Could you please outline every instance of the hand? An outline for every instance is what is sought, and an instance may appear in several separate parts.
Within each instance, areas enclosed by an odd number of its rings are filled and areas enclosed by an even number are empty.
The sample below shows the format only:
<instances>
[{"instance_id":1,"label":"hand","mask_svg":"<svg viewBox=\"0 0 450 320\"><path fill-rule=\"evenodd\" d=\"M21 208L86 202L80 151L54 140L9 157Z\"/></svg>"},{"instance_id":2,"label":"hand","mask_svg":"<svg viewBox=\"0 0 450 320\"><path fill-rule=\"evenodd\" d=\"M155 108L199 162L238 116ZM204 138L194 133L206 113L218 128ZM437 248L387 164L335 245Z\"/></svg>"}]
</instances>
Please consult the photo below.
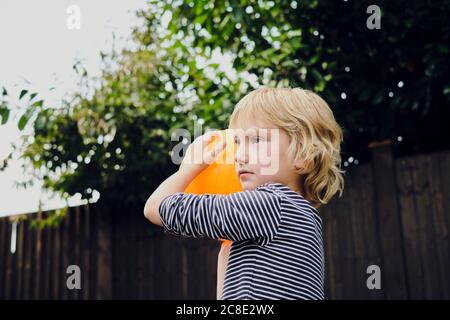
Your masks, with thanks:
<instances>
[{"instance_id":1,"label":"hand","mask_svg":"<svg viewBox=\"0 0 450 320\"><path fill-rule=\"evenodd\" d=\"M203 135L196 138L187 149L186 154L182 162L182 167L179 169L188 170L193 170L199 172L204 169L213 162L216 157L225 149L226 145L226 139L221 137L221 133L218 131L209 131ZM208 147L208 143L214 138L217 139L221 139L221 141L215 145L210 151Z\"/></svg>"}]
</instances>

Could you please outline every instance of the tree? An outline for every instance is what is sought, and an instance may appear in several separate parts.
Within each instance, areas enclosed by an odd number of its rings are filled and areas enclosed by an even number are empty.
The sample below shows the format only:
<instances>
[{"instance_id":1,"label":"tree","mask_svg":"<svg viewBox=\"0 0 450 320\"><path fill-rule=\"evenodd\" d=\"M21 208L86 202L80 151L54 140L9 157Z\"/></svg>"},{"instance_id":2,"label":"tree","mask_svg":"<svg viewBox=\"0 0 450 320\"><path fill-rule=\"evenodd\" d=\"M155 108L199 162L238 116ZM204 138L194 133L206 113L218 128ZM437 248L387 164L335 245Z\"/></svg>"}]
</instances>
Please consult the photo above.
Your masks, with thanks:
<instances>
[{"instance_id":1,"label":"tree","mask_svg":"<svg viewBox=\"0 0 450 320\"><path fill-rule=\"evenodd\" d=\"M402 137L396 148L398 155L429 151L449 147L450 128L447 124L450 113L448 106L450 96L448 40L450 4L445 1L377 1L382 13L380 30L366 28L368 1L272 1L230 0L226 1L150 1L148 7L137 15L145 23L132 34L139 49L112 56L100 79L93 81L78 63L75 67L86 87L59 108L51 108L42 103L27 109L19 126L23 127L29 118L33 118L34 138L24 144L23 155L43 177L46 187L70 195L81 191L83 198L89 198L94 190L99 190L103 202L142 204L153 188L176 167L171 161L169 151L177 141L171 141L170 134L177 128L186 128L193 132L194 125L203 123L211 128L224 128L235 104L246 93L260 85L302 87L316 91L328 101L345 132L343 154L364 161L370 158L367 146L373 140ZM231 56L232 66L229 70L212 59L218 54ZM1 103L0 113L4 122L8 108Z\"/></svg>"}]
</instances>

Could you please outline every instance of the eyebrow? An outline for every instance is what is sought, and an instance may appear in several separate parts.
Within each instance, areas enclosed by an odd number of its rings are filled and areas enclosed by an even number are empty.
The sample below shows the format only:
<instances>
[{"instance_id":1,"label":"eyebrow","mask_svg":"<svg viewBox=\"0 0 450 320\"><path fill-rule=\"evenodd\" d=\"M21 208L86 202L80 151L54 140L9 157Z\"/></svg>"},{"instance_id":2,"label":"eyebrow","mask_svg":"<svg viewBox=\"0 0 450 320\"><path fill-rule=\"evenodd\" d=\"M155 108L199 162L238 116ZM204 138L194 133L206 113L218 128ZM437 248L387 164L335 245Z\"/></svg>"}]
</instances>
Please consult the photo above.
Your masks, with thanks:
<instances>
[{"instance_id":1,"label":"eyebrow","mask_svg":"<svg viewBox=\"0 0 450 320\"><path fill-rule=\"evenodd\" d=\"M257 127L255 128L250 128L246 130L243 130L238 129L237 132L241 132L243 131L245 137L246 136L250 136L245 132L252 130L251 132L254 133L255 131L257 135L261 135L259 134L264 133L264 136L269 137L271 137L271 130L278 129L276 128L265 128ZM236 133L235 135L234 133L234 137L237 137Z\"/></svg>"}]
</instances>

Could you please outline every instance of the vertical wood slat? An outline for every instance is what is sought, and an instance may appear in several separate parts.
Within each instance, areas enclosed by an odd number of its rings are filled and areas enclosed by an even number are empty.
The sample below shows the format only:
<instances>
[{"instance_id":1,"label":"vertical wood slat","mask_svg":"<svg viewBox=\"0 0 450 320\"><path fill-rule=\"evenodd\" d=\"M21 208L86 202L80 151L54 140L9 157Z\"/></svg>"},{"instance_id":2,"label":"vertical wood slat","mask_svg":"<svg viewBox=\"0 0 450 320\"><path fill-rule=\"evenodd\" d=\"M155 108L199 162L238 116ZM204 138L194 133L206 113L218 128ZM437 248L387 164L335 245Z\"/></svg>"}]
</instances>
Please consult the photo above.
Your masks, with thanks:
<instances>
[{"instance_id":1,"label":"vertical wood slat","mask_svg":"<svg viewBox=\"0 0 450 320\"><path fill-rule=\"evenodd\" d=\"M97 217L94 205L93 207L89 207L89 237L90 241L89 250L89 271L90 269L89 278L89 299L97 299L97 281L98 283L97 274L97 256L98 250L97 241Z\"/></svg>"},{"instance_id":2,"label":"vertical wood slat","mask_svg":"<svg viewBox=\"0 0 450 320\"><path fill-rule=\"evenodd\" d=\"M425 284L425 298L430 299L438 299L440 295L440 283L437 259L437 255L435 239L433 233L434 226L433 215L429 190L430 188L430 183L428 177L428 173L430 166L429 158L423 154L414 158L413 182L415 190L417 215L419 229L418 227L420 242L420 255L422 259L422 264L424 268Z\"/></svg>"},{"instance_id":3,"label":"vertical wood slat","mask_svg":"<svg viewBox=\"0 0 450 320\"><path fill-rule=\"evenodd\" d=\"M57 296L59 300L60 300L64 299L64 295L66 279L65 269L64 262L64 222L66 218L66 216L64 216L62 220L60 222L58 228L59 247L58 262L58 272L57 272L59 280L57 284Z\"/></svg>"},{"instance_id":4,"label":"vertical wood slat","mask_svg":"<svg viewBox=\"0 0 450 320\"><path fill-rule=\"evenodd\" d=\"M337 215L336 208L335 199L333 199L328 206L321 209L322 214L322 218L325 227L324 231L326 239L325 247L326 251L326 260L328 264L326 271L326 281L328 284L327 288L328 290L328 294L325 298L334 298L338 297L337 289L338 267L338 244L336 240L337 236Z\"/></svg>"},{"instance_id":5,"label":"vertical wood slat","mask_svg":"<svg viewBox=\"0 0 450 320\"><path fill-rule=\"evenodd\" d=\"M97 263L97 290L96 299L111 299L113 295L112 288L112 250L111 246L112 242L112 230L111 226L112 222L112 217L108 210L101 210L97 207L95 213L97 216L97 228L98 232L97 237L98 244Z\"/></svg>"},{"instance_id":6,"label":"vertical wood slat","mask_svg":"<svg viewBox=\"0 0 450 320\"><path fill-rule=\"evenodd\" d=\"M53 228L53 243L52 252L53 250L51 265L52 263L52 276L51 295L51 299L60 299L60 293L61 281L65 280L61 270L62 270L61 261L61 224Z\"/></svg>"},{"instance_id":7,"label":"vertical wood slat","mask_svg":"<svg viewBox=\"0 0 450 320\"><path fill-rule=\"evenodd\" d=\"M24 226L24 247L25 245L24 254L23 277L23 283L21 291L22 291L21 298L26 300L30 299L29 290L30 292L31 280L30 274L31 266L31 253L33 249L34 244L32 241L32 232L33 232L30 228L30 218L28 217L24 222L23 220Z\"/></svg>"},{"instance_id":8,"label":"vertical wood slat","mask_svg":"<svg viewBox=\"0 0 450 320\"><path fill-rule=\"evenodd\" d=\"M74 248L74 258L72 263L80 268L81 276L80 281L85 276L83 266L81 259L81 244L82 240L80 236L80 215L81 215L80 211L81 207L77 206L78 207L74 207L72 213L74 217L74 231L73 240L72 244ZM76 301L80 299L81 293L84 289L82 286L81 289L76 289L72 290L73 292L73 297Z\"/></svg>"},{"instance_id":9,"label":"vertical wood slat","mask_svg":"<svg viewBox=\"0 0 450 320\"><path fill-rule=\"evenodd\" d=\"M5 271L7 267L8 251L8 220L5 218L0 219L0 300L6 299L5 289L6 287L6 279L7 275Z\"/></svg>"},{"instance_id":10,"label":"vertical wood slat","mask_svg":"<svg viewBox=\"0 0 450 320\"><path fill-rule=\"evenodd\" d=\"M346 281L345 276L346 268L345 270L346 255L344 243L344 233L346 232L344 229L344 224L343 215L346 215L343 209L343 203L339 201L335 202L336 215L337 213L336 222L336 227L338 231L337 236L335 240L336 242L336 249L339 254L339 259L336 261L338 262L336 266L337 270L337 275L336 288L339 299L345 299L345 287Z\"/></svg>"},{"instance_id":11,"label":"vertical wood slat","mask_svg":"<svg viewBox=\"0 0 450 320\"><path fill-rule=\"evenodd\" d=\"M442 184L441 178L439 175L439 164L434 161L434 157L439 159L441 152L432 157L429 158L430 164L430 169L429 174L431 201L434 225L432 232L434 236L436 245L437 255L437 262L440 278L441 293L440 300L450 296L449 284L450 282L450 277L448 273L448 269L450 265L450 250L447 239L448 239L448 229L443 202L442 188L441 184Z\"/></svg>"},{"instance_id":12,"label":"vertical wood slat","mask_svg":"<svg viewBox=\"0 0 450 320\"><path fill-rule=\"evenodd\" d=\"M7 222L6 243L6 247L5 272L4 293L5 299L11 299L11 282L13 281L12 276L13 276L12 271L12 260L14 257L12 253L10 251L11 245L11 241L12 223L11 223L8 218Z\"/></svg>"},{"instance_id":13,"label":"vertical wood slat","mask_svg":"<svg viewBox=\"0 0 450 320\"><path fill-rule=\"evenodd\" d=\"M42 240L42 229L36 227L34 236L35 240L34 259L32 274L34 277L33 286L32 291L33 289L33 299L40 299L40 292L42 284L41 271L41 262ZM42 214L38 212L37 219L41 219Z\"/></svg>"},{"instance_id":14,"label":"vertical wood slat","mask_svg":"<svg viewBox=\"0 0 450 320\"><path fill-rule=\"evenodd\" d=\"M169 259L173 271L170 278L171 282L170 286L172 290L170 294L171 299L181 298L182 294L182 289L181 285L182 283L181 262L182 257L180 248L182 247L182 239L176 238L173 239L173 243L172 244L174 249L170 251L170 255ZM204 277L206 281L207 277Z\"/></svg>"},{"instance_id":15,"label":"vertical wood slat","mask_svg":"<svg viewBox=\"0 0 450 320\"><path fill-rule=\"evenodd\" d=\"M420 241L419 236L414 186L412 178L412 168L414 164L411 159L404 158L397 162L397 177L399 208L399 213L402 218L402 228L406 261L407 267L406 272L410 290L410 299L422 299L425 297L424 278L424 272L422 266L421 254L419 248Z\"/></svg>"},{"instance_id":16,"label":"vertical wood slat","mask_svg":"<svg viewBox=\"0 0 450 320\"><path fill-rule=\"evenodd\" d=\"M148 299L154 299L157 297L155 287L155 278L156 276L155 271L156 257L153 243L154 237L153 229L150 224L144 224L145 229L143 245L144 245L144 257L143 261L145 278L144 279L145 283L144 290L144 297Z\"/></svg>"},{"instance_id":17,"label":"vertical wood slat","mask_svg":"<svg viewBox=\"0 0 450 320\"><path fill-rule=\"evenodd\" d=\"M357 281L355 278L356 274L355 265L355 250L354 245L355 239L354 228L352 218L352 211L354 210L352 200L355 195L354 192L354 183L352 183L352 187L349 194L348 201L339 203L342 205L341 211L342 213L341 217L343 224L342 235L345 260L344 261L345 267L341 270L343 270L343 278L345 279L344 288L344 297L347 299L354 299L356 294L355 289L357 285ZM352 182L356 179L353 174L350 178Z\"/></svg>"},{"instance_id":18,"label":"vertical wood slat","mask_svg":"<svg viewBox=\"0 0 450 320\"><path fill-rule=\"evenodd\" d=\"M181 256L182 276L182 293L183 299L188 299L189 297L189 276L188 269L189 271L188 264L188 257L189 253L188 249L186 245L182 245L184 246L181 249Z\"/></svg>"},{"instance_id":19,"label":"vertical wood slat","mask_svg":"<svg viewBox=\"0 0 450 320\"><path fill-rule=\"evenodd\" d=\"M69 259L68 261L68 265L65 266L66 268L70 265L76 265L76 216L74 210L75 209L71 207L69 211L69 236L68 255ZM65 289L69 292L68 293L69 300L76 300L77 290L69 289ZM71 274L66 274L66 280L70 275Z\"/></svg>"},{"instance_id":20,"label":"vertical wood slat","mask_svg":"<svg viewBox=\"0 0 450 320\"><path fill-rule=\"evenodd\" d=\"M378 232L376 220L376 216L372 186L373 186L373 174L372 167L366 164L362 169L361 183L360 187L362 192L361 195L361 200L363 207L361 214L362 214L362 231L364 236L365 256L365 264L366 268L371 265L376 265L382 267L381 250L381 244ZM385 298L383 284L381 290L375 289L369 291L368 296L372 299L381 299ZM368 275L365 274L367 284Z\"/></svg>"},{"instance_id":21,"label":"vertical wood slat","mask_svg":"<svg viewBox=\"0 0 450 320\"><path fill-rule=\"evenodd\" d=\"M18 282L18 262L20 254L19 255L18 249L19 251L18 245L19 239L20 223L17 223L16 228L16 240L15 238L16 245L16 249L15 253L11 253L11 265L10 263L11 271L11 278L9 292L10 290L10 299L18 299L18 290L17 286ZM10 243L14 241L12 237L11 236Z\"/></svg>"},{"instance_id":22,"label":"vertical wood slat","mask_svg":"<svg viewBox=\"0 0 450 320\"><path fill-rule=\"evenodd\" d=\"M129 251L129 260L130 266L128 274L128 295L127 295L129 299L137 299L138 295L137 294L139 285L138 280L140 276L139 274L138 259L139 261L138 254L139 254L138 250L139 226L136 217L130 214L129 210L122 210L123 214L128 217L129 225L130 225L129 232L129 237L128 246L134 249Z\"/></svg>"},{"instance_id":23,"label":"vertical wood slat","mask_svg":"<svg viewBox=\"0 0 450 320\"><path fill-rule=\"evenodd\" d=\"M441 220L443 225L442 228L445 229L441 231L440 238L442 245L442 259L444 266L450 266L450 152L446 151L441 151L437 153L437 158L433 161L435 165L435 169L439 178L439 190L441 191L442 211L443 209ZM450 281L446 281L444 284L444 299L450 299ZM445 272L448 278L450 276L447 269Z\"/></svg>"},{"instance_id":24,"label":"vertical wood slat","mask_svg":"<svg viewBox=\"0 0 450 320\"><path fill-rule=\"evenodd\" d=\"M80 215L80 262L82 270L81 285L82 288L80 294L79 299L85 300L89 300L89 276L90 272L89 263L89 220L87 208L89 206L87 205L80 207L81 214Z\"/></svg>"},{"instance_id":25,"label":"vertical wood slat","mask_svg":"<svg viewBox=\"0 0 450 320\"><path fill-rule=\"evenodd\" d=\"M218 255L220 251L221 242L217 241L211 241L208 247L208 253L207 257L208 257L207 263L208 277L207 281L209 290L207 296L215 299L217 290L217 269ZM180 270L181 268L181 258L180 260Z\"/></svg>"},{"instance_id":26,"label":"vertical wood slat","mask_svg":"<svg viewBox=\"0 0 450 320\"><path fill-rule=\"evenodd\" d=\"M154 265L155 277L155 289L157 296L161 299L170 299L169 287L168 284L170 280L169 274L166 267L170 265L170 261L168 259L170 253L172 240L168 237L158 235L152 239L153 241L158 243L158 245L153 244L155 252L155 257L157 260ZM153 227L156 229L156 227L152 226Z\"/></svg>"},{"instance_id":27,"label":"vertical wood slat","mask_svg":"<svg viewBox=\"0 0 450 320\"><path fill-rule=\"evenodd\" d=\"M35 292L37 284L36 283L37 274L36 271L36 261L37 239L37 231L35 227L31 225L31 221L29 230L30 234L30 258L29 275L29 279L28 298L31 299L35 299ZM35 215L32 217L35 218Z\"/></svg>"},{"instance_id":28,"label":"vertical wood slat","mask_svg":"<svg viewBox=\"0 0 450 320\"><path fill-rule=\"evenodd\" d=\"M115 253L113 257L113 275L112 273L114 298L119 299L124 299L126 296L126 284L127 276L126 271L128 268L127 263L129 263L128 258L128 253L125 247L126 243L127 242L125 238L128 233L126 230L128 229L127 219L124 219L123 215L117 215L113 212L113 219L116 223L113 225L113 229L112 236L113 234L114 251Z\"/></svg>"},{"instance_id":29,"label":"vertical wood slat","mask_svg":"<svg viewBox=\"0 0 450 320\"><path fill-rule=\"evenodd\" d=\"M17 280L16 281L16 285L15 292L16 290L15 299L19 299L21 298L22 290L22 277L23 273L22 269L23 265L24 249L23 247L24 243L24 225L23 221L18 221L17 226L16 254L17 258L16 275Z\"/></svg>"},{"instance_id":30,"label":"vertical wood slat","mask_svg":"<svg viewBox=\"0 0 450 320\"><path fill-rule=\"evenodd\" d=\"M48 248L49 248L47 256L47 270L48 274L47 287L47 295L48 299L54 299L53 292L53 288L55 280L54 269L55 271L54 257L55 259L55 227L53 226L49 226L48 229L48 244L49 242Z\"/></svg>"},{"instance_id":31,"label":"vertical wood slat","mask_svg":"<svg viewBox=\"0 0 450 320\"><path fill-rule=\"evenodd\" d=\"M62 293L61 299L66 300L70 300L70 291L67 287L67 276L66 271L68 267L71 263L70 258L70 246L71 242L70 233L70 217L71 213L69 209L65 218L64 218L60 227L62 230L62 264L61 268L63 277L60 286Z\"/></svg>"},{"instance_id":32,"label":"vertical wood slat","mask_svg":"<svg viewBox=\"0 0 450 320\"><path fill-rule=\"evenodd\" d=\"M40 279L40 284L39 299L48 299L48 259L50 248L49 249L50 244L49 237L50 232L49 228L43 228L41 231L41 242L42 246L41 248L40 267L40 271L39 275ZM44 214L43 217L46 218L46 214Z\"/></svg>"},{"instance_id":33,"label":"vertical wood slat","mask_svg":"<svg viewBox=\"0 0 450 320\"><path fill-rule=\"evenodd\" d=\"M408 295L408 290L405 275L404 251L402 242L401 223L398 214L398 205L396 196L395 175L394 163L391 144L389 143L376 146L372 144L372 162L374 181L374 190L375 196L379 230L378 231L380 236L383 260L382 273L384 280L384 285L387 298L392 299L405 299Z\"/></svg>"},{"instance_id":34,"label":"vertical wood slat","mask_svg":"<svg viewBox=\"0 0 450 320\"><path fill-rule=\"evenodd\" d=\"M366 285L366 272L367 266L365 259L364 260L365 244L363 230L363 219L362 215L365 214L363 209L361 200L362 198L362 170L365 167L356 167L353 173L353 187L351 197L351 209L347 212L351 219L351 224L353 232L352 237L353 235L353 250L354 254L353 258L354 264L354 294L353 298L357 299L360 298L369 298L369 291Z\"/></svg>"},{"instance_id":35,"label":"vertical wood slat","mask_svg":"<svg viewBox=\"0 0 450 320\"><path fill-rule=\"evenodd\" d=\"M145 237L146 228L147 224L145 223L145 219L142 214L138 216L135 216L135 223L138 228L137 237L138 235L137 242L137 248L136 252L138 269L137 280L138 287L137 292L137 299L146 299L146 288L148 279L146 269L149 267L147 266L148 260L146 259L147 253L145 244L147 239Z\"/></svg>"}]
</instances>

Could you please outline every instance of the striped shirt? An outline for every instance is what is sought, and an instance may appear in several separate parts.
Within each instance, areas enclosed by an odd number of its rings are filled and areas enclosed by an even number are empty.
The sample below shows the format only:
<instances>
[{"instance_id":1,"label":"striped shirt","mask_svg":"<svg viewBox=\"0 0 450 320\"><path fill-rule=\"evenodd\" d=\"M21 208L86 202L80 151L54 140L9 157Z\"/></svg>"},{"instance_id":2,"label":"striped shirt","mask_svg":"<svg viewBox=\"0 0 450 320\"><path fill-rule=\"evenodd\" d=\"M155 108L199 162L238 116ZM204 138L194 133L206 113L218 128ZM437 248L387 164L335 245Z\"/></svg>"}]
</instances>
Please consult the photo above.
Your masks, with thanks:
<instances>
[{"instance_id":1,"label":"striped shirt","mask_svg":"<svg viewBox=\"0 0 450 320\"><path fill-rule=\"evenodd\" d=\"M278 183L266 183L253 190L248 190L228 195L214 195L210 194L198 195L179 192L164 198L159 207L159 212L165 232L190 237L209 237L215 239L228 239L232 241L223 287L222 299L284 299L324 299L324 258L321 226L322 222L317 211L308 201L285 185Z\"/></svg>"}]
</instances>

